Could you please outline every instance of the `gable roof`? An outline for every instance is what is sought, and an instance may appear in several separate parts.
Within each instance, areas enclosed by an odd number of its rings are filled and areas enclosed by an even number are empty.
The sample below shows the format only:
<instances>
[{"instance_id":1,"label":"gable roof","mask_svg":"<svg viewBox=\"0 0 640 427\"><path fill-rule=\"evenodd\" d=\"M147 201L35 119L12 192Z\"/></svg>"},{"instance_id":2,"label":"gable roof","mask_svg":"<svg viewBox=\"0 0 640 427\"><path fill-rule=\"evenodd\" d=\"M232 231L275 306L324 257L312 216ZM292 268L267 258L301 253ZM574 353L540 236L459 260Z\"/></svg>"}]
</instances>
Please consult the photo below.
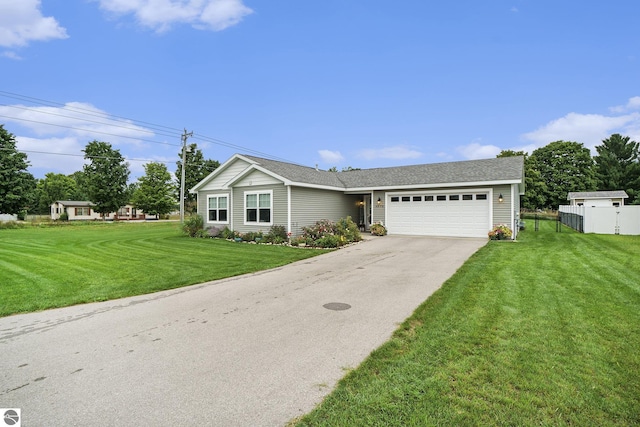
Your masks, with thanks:
<instances>
[{"instance_id":1,"label":"gable roof","mask_svg":"<svg viewBox=\"0 0 640 427\"><path fill-rule=\"evenodd\" d=\"M629 197L625 191L621 190L617 190L613 191L603 191L581 192L568 192L568 200L588 198L589 199L594 199L603 198L607 199L612 198L627 198Z\"/></svg>"},{"instance_id":2,"label":"gable roof","mask_svg":"<svg viewBox=\"0 0 640 427\"><path fill-rule=\"evenodd\" d=\"M381 168L366 169L341 172L320 171L310 167L302 166L250 156L244 156L266 169L295 183L302 184L317 184L330 186L348 190L372 188L449 185L453 184L498 183L519 183L523 181L524 167L524 157L508 157L488 159Z\"/></svg>"},{"instance_id":3,"label":"gable roof","mask_svg":"<svg viewBox=\"0 0 640 427\"><path fill-rule=\"evenodd\" d=\"M253 170L259 170L290 185L325 188L343 191L361 191L374 189L473 185L482 184L506 184L519 183L523 189L524 181L524 158L520 156L440 163L356 170L344 172L331 172L305 166L248 155L236 154L215 171L189 191L194 192L220 173L238 158L250 164L245 170L230 181L227 185L232 185Z\"/></svg>"}]
</instances>

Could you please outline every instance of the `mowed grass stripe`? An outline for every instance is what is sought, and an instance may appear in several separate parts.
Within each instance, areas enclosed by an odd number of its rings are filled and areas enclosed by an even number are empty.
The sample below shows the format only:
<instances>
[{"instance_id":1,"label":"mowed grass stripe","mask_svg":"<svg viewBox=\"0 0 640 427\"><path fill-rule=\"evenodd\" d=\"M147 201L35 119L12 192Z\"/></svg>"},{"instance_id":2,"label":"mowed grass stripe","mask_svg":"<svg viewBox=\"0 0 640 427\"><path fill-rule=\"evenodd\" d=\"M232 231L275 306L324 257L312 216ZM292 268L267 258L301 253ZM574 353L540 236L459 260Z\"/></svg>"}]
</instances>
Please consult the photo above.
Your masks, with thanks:
<instances>
[{"instance_id":1,"label":"mowed grass stripe","mask_svg":"<svg viewBox=\"0 0 640 427\"><path fill-rule=\"evenodd\" d=\"M640 264L627 262L640 257L640 238L632 236L603 236L578 234L566 229L556 234L554 222L541 222L541 231L526 230L516 243L492 242L478 252L403 324L390 340L341 381L336 389L315 411L298 421L298 425L361 426L453 425L460 426L499 425L511 426L568 425L631 426L640 423Z\"/></svg>"},{"instance_id":2,"label":"mowed grass stripe","mask_svg":"<svg viewBox=\"0 0 640 427\"><path fill-rule=\"evenodd\" d=\"M177 223L98 223L63 227L0 230L0 315L4 315L148 293L272 268L320 254L324 251L306 250L279 246L242 244L210 239L193 239L183 236Z\"/></svg>"}]
</instances>

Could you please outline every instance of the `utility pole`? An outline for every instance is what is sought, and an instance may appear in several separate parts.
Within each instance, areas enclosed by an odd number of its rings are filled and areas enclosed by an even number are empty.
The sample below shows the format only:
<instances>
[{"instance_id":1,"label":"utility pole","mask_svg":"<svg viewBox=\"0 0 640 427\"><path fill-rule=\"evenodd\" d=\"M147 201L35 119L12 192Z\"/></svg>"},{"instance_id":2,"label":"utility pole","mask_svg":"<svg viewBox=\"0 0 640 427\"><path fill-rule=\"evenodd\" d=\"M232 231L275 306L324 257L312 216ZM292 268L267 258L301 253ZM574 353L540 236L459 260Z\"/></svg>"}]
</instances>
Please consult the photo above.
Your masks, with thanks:
<instances>
[{"instance_id":1,"label":"utility pole","mask_svg":"<svg viewBox=\"0 0 640 427\"><path fill-rule=\"evenodd\" d=\"M184 223L185 197L185 181L186 159L186 143L188 137L193 136L193 132L187 133L186 127L182 136L183 149L182 150L182 162L181 175L180 198L180 222Z\"/></svg>"}]
</instances>

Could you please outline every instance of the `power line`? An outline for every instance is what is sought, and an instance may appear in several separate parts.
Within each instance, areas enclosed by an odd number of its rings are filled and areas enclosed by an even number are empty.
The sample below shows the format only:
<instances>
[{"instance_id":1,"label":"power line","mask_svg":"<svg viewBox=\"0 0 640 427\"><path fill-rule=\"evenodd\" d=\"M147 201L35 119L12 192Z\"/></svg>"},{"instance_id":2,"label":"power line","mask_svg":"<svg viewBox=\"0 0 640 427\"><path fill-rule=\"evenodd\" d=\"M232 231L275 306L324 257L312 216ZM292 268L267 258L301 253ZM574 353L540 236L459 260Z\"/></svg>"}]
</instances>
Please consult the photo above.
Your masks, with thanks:
<instances>
[{"instance_id":1,"label":"power line","mask_svg":"<svg viewBox=\"0 0 640 427\"><path fill-rule=\"evenodd\" d=\"M121 159L127 161L148 162L152 162L168 164L175 163L174 161L168 161L149 159L141 159L121 157L101 156L87 156L82 154L62 153L51 152L31 150L26 150L16 149L15 151L26 153L38 154L55 155L73 157L82 157L88 159L100 158L101 159ZM5 151L13 151L13 149L5 148L0 148L0 150Z\"/></svg>"},{"instance_id":2,"label":"power line","mask_svg":"<svg viewBox=\"0 0 640 427\"><path fill-rule=\"evenodd\" d=\"M96 114L96 111L78 107L71 107L66 104L61 103L14 93L0 90L0 95L10 98L27 101L46 106L53 106L72 111L82 112L87 115L92 115L98 117L102 117L113 118L121 121L125 120L133 122L141 123L151 128L162 128L180 133L180 129L173 128L166 126L143 121L105 113Z\"/></svg>"},{"instance_id":3,"label":"power line","mask_svg":"<svg viewBox=\"0 0 640 427\"><path fill-rule=\"evenodd\" d=\"M90 123L95 123L129 130L156 134L173 138L178 138L183 130L167 126L110 114L79 107L71 106L57 102L0 90L0 96L26 102L30 102L47 107L53 107L68 111L82 114L87 116L100 118L112 121L124 123L131 126L126 126L94 121L86 118L69 116L39 110L23 106L17 106L2 104L8 107L26 110L84 121ZM64 128L90 133L96 133L111 136L176 147L180 147L182 145L149 140L135 137L122 135L101 131L86 129L34 120L19 118L0 114L0 116L14 120ZM242 152L289 163L296 163L289 160L263 152L215 138L195 133L194 139L233 149ZM152 130L132 128L131 125L137 126L137 122Z\"/></svg>"},{"instance_id":4,"label":"power line","mask_svg":"<svg viewBox=\"0 0 640 427\"><path fill-rule=\"evenodd\" d=\"M139 141L179 147L181 145L163 142L148 140L137 137L128 136L109 133L107 132L88 129L76 128L76 127L57 124L50 123L34 120L26 119L4 115L0 114L0 117L8 118L14 120L22 121L52 126L65 128L85 132L102 134L116 137L121 138L131 139Z\"/></svg>"},{"instance_id":5,"label":"power line","mask_svg":"<svg viewBox=\"0 0 640 427\"><path fill-rule=\"evenodd\" d=\"M148 133L156 135L172 137L176 137L176 134L168 134L164 133L160 134L152 130L150 130L139 127L133 128L135 127L124 126L111 123L102 122L93 120L60 114L55 113L22 106L2 104L0 106L5 106L10 108L26 110L27 111L32 111L41 114L45 114L77 120L80 120L84 122L99 124L114 127L130 130L138 132ZM39 122L45 124L49 123ZM111 120L107 117L106 119Z\"/></svg>"}]
</instances>

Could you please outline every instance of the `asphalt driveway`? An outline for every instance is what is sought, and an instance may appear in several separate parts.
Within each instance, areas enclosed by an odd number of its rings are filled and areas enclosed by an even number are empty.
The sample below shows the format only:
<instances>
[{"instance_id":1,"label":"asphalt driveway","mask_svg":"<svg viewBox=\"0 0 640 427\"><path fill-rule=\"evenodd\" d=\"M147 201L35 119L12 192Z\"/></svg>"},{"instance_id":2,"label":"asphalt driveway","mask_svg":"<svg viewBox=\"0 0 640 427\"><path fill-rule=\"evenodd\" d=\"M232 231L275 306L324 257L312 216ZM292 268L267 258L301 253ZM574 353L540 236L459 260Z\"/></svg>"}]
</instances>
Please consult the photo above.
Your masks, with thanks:
<instances>
[{"instance_id":1,"label":"asphalt driveway","mask_svg":"<svg viewBox=\"0 0 640 427\"><path fill-rule=\"evenodd\" d=\"M388 236L376 238L325 255L272 270L149 295L30 314L0 318L0 408L21 408L23 426L66 425L89 426L120 425L169 425L278 426L313 409L349 369L357 367L370 352L385 342L404 319L462 265L487 240Z\"/></svg>"}]
</instances>

